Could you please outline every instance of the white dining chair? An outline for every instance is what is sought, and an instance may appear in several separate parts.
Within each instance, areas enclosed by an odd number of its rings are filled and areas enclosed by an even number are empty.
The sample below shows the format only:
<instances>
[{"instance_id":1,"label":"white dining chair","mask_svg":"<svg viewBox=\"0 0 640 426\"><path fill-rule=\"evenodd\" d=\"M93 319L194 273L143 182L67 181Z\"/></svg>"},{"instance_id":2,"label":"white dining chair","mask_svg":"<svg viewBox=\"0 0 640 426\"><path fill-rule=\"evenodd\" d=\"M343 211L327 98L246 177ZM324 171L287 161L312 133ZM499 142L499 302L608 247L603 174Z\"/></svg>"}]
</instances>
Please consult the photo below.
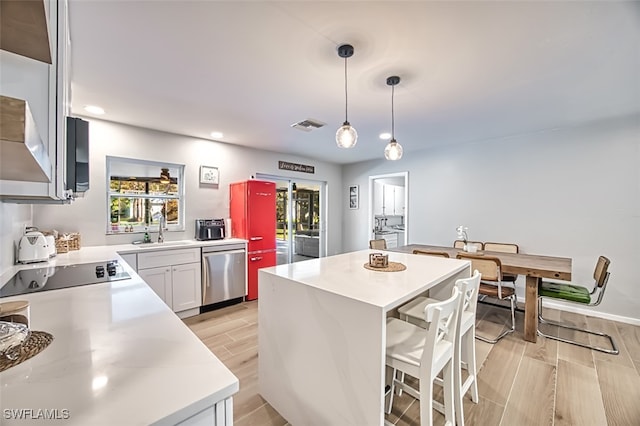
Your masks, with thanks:
<instances>
[{"instance_id":1,"label":"white dining chair","mask_svg":"<svg viewBox=\"0 0 640 426\"><path fill-rule=\"evenodd\" d=\"M471 398L474 403L478 403L477 371L475 351L475 332L476 312L478 296L478 289L480 285L481 275L476 269L472 277L457 280L455 286L461 292L462 304L459 315L455 341L456 345L454 356L454 395L456 419L458 426L464 426L463 399L467 392L471 391ZM398 308L399 318L422 327L427 326L422 313L427 305L439 302L439 300L420 296ZM462 384L462 368L467 370L468 376ZM439 411L443 411L439 404L433 403Z\"/></svg>"},{"instance_id":2,"label":"white dining chair","mask_svg":"<svg viewBox=\"0 0 640 426\"><path fill-rule=\"evenodd\" d=\"M386 343L386 364L393 369L387 414L391 413L394 395L397 390L401 389L420 401L420 425L433 425L432 403L433 399L433 384L439 373L443 372L444 409L446 423L453 425L455 421L454 384L454 359L456 330L458 322L457 318L461 303L460 291L454 286L450 299L427 305L424 310L423 318L428 327L426 329L396 318L387 318ZM411 387L398 377L398 372L412 376L419 379L419 390Z\"/></svg>"}]
</instances>

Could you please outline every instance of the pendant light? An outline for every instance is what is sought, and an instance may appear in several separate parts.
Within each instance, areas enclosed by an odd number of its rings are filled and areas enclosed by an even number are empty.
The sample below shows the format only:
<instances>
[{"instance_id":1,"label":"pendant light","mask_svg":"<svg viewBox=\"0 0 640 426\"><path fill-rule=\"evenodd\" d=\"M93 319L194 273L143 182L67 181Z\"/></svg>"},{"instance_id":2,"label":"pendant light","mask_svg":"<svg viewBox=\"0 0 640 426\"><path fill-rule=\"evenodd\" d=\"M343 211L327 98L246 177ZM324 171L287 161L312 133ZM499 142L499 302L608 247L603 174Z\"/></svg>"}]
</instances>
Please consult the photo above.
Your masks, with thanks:
<instances>
[{"instance_id":1,"label":"pendant light","mask_svg":"<svg viewBox=\"0 0 640 426\"><path fill-rule=\"evenodd\" d=\"M351 126L348 121L347 114L348 99L347 94L347 59L353 55L354 49L352 45L346 44L338 46L338 55L345 60L345 120L342 126L336 131L336 142L339 148L351 148L355 146L357 142L357 132L355 128Z\"/></svg>"},{"instance_id":2,"label":"pendant light","mask_svg":"<svg viewBox=\"0 0 640 426\"><path fill-rule=\"evenodd\" d=\"M387 85L392 86L391 107L391 120L392 124L391 129L391 139L389 143L386 147L384 151L385 159L394 161L401 159L403 152L402 146L397 142L395 138L394 127L394 90L395 86L400 82L400 77L396 76L391 76L386 79Z\"/></svg>"}]
</instances>

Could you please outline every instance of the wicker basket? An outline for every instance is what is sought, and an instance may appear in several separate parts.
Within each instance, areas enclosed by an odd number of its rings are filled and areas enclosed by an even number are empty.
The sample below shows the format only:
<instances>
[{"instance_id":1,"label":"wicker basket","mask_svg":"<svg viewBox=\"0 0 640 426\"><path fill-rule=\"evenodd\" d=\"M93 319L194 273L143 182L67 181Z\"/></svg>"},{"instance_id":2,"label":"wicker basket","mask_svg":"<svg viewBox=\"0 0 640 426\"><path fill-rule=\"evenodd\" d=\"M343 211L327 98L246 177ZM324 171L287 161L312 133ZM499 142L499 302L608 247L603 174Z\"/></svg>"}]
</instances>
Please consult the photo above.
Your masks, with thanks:
<instances>
[{"instance_id":1,"label":"wicker basket","mask_svg":"<svg viewBox=\"0 0 640 426\"><path fill-rule=\"evenodd\" d=\"M55 242L56 247L56 251L58 254L62 253L66 253L70 251L79 250L81 247L81 237L79 233L70 233L58 237Z\"/></svg>"}]
</instances>

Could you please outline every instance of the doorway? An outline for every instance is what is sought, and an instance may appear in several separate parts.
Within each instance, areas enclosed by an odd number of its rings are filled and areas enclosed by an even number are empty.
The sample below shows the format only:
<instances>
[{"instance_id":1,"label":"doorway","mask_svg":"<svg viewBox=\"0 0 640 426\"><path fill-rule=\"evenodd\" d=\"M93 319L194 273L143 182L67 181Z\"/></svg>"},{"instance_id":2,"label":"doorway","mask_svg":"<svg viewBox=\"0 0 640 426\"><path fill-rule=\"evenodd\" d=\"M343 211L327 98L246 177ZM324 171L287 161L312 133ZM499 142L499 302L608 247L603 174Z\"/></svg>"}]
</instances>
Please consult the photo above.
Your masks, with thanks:
<instances>
[{"instance_id":1,"label":"doorway","mask_svg":"<svg viewBox=\"0 0 640 426\"><path fill-rule=\"evenodd\" d=\"M409 227L408 206L408 172L393 173L369 177L369 222L369 239L385 239L388 249L408 244L408 231Z\"/></svg>"},{"instance_id":2,"label":"doorway","mask_svg":"<svg viewBox=\"0 0 640 426\"><path fill-rule=\"evenodd\" d=\"M276 182L276 233L277 265L286 264L326 256L326 232L325 219L326 182L297 179L279 176L263 174L256 174L256 178Z\"/></svg>"}]
</instances>

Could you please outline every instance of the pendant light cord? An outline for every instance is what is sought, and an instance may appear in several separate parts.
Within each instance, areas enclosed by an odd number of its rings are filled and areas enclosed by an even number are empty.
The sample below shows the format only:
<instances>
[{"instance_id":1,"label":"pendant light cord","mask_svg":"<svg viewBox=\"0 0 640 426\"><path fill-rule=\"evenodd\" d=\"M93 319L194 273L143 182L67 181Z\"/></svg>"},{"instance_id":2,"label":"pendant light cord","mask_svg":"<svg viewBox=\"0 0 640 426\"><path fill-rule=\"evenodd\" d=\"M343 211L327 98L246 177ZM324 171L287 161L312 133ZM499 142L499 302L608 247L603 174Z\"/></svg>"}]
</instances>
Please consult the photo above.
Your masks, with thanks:
<instances>
[{"instance_id":1,"label":"pendant light cord","mask_svg":"<svg viewBox=\"0 0 640 426\"><path fill-rule=\"evenodd\" d=\"M345 58L345 122L348 122L348 100L347 81L347 59L345 56L344 60Z\"/></svg>"},{"instance_id":2,"label":"pendant light cord","mask_svg":"<svg viewBox=\"0 0 640 426\"><path fill-rule=\"evenodd\" d=\"M391 99L392 103L391 109L392 113L392 140L395 140L394 125L394 93L395 85L392 85L392 95Z\"/></svg>"}]
</instances>

